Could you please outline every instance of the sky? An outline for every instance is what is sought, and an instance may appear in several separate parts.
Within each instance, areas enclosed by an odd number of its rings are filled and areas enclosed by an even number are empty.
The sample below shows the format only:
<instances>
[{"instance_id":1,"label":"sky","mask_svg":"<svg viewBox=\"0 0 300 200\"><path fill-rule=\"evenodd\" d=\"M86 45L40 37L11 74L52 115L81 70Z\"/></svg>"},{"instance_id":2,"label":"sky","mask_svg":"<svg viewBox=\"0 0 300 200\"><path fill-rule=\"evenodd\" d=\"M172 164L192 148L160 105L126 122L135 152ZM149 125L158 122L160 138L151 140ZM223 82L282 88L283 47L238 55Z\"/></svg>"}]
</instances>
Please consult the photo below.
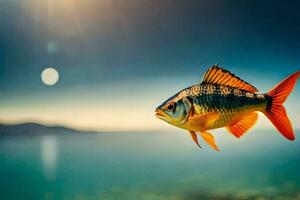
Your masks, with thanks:
<instances>
[{"instance_id":1,"label":"sky","mask_svg":"<svg viewBox=\"0 0 300 200\"><path fill-rule=\"evenodd\" d=\"M155 118L154 113L155 107L181 89L200 82L203 74L212 65L216 63L236 74L259 89L263 94L288 75L300 69L300 18L299 13L300 3L296 1L253 1L197 0L193 1L175 0L46 0L0 0L0 122L7 123L38 122L49 125L55 124L88 130L135 130L172 129L172 127ZM299 83L285 105L295 127L300 129L299 104L300 90ZM60 79L56 85L48 86L41 81L41 72L48 67L54 67L59 73ZM263 116L257 127L264 128L271 128L270 123Z\"/></svg>"}]
</instances>

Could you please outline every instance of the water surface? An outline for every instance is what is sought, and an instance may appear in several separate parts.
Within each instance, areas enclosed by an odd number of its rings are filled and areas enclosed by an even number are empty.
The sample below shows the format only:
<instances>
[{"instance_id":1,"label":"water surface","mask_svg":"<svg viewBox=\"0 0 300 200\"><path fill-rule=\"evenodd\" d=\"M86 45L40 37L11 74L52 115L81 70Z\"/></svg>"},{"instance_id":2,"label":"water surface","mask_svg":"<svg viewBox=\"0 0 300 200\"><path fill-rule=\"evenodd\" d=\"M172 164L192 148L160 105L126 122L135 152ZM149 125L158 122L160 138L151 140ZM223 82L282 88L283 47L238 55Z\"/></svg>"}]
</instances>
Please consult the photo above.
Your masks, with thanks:
<instances>
[{"instance_id":1,"label":"water surface","mask_svg":"<svg viewBox=\"0 0 300 200\"><path fill-rule=\"evenodd\" d=\"M300 144L299 140L292 142L287 141L275 131L252 131L240 139L236 139L227 133L220 131L215 135L222 152L217 152L211 149L201 141L203 148L199 149L184 131L162 132L93 133L65 134L55 129L50 129L44 134L37 134L23 133L0 137L0 191L3 199L262 199L300 199Z\"/></svg>"}]
</instances>

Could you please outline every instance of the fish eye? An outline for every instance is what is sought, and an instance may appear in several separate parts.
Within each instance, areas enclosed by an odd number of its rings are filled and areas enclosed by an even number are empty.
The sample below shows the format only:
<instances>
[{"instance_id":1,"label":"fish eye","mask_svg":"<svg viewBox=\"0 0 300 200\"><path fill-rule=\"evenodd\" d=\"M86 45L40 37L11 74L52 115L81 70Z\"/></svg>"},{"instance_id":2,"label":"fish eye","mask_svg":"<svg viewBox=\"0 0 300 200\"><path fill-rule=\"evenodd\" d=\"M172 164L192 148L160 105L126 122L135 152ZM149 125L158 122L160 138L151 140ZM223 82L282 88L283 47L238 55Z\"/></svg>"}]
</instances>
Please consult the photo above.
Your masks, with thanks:
<instances>
[{"instance_id":1,"label":"fish eye","mask_svg":"<svg viewBox=\"0 0 300 200\"><path fill-rule=\"evenodd\" d=\"M167 107L167 108L169 111L173 111L175 108L175 103L172 103L172 102L168 104Z\"/></svg>"}]
</instances>

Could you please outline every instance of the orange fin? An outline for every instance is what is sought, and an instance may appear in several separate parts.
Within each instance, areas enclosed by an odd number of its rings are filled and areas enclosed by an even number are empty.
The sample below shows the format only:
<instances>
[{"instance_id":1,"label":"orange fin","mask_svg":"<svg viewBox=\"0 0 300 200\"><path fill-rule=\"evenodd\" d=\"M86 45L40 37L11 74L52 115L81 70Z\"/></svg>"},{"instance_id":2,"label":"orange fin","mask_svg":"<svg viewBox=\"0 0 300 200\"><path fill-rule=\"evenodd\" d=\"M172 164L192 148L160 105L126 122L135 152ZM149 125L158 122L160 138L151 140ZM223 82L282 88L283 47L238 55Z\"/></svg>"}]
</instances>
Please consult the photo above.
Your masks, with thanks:
<instances>
[{"instance_id":1,"label":"orange fin","mask_svg":"<svg viewBox=\"0 0 300 200\"><path fill-rule=\"evenodd\" d=\"M204 140L214 149L218 151L220 151L220 150L217 145L216 146L215 140L213 135L207 132L201 132L201 135Z\"/></svg>"},{"instance_id":2,"label":"orange fin","mask_svg":"<svg viewBox=\"0 0 300 200\"><path fill-rule=\"evenodd\" d=\"M294 140L295 136L293 130L292 125L288 117L285 109L282 104L283 104L293 89L297 80L298 79L300 75L300 71L298 71L291 75L274 87L271 91L267 93L272 99L271 103L267 107L266 111L264 113L273 124L283 136L290 140Z\"/></svg>"},{"instance_id":3,"label":"orange fin","mask_svg":"<svg viewBox=\"0 0 300 200\"><path fill-rule=\"evenodd\" d=\"M219 118L219 114L215 112L210 112L212 113L207 113L202 115L198 115L190 116L188 119L188 127L192 130L197 131L201 131L206 130L206 127L217 120Z\"/></svg>"},{"instance_id":4,"label":"orange fin","mask_svg":"<svg viewBox=\"0 0 300 200\"><path fill-rule=\"evenodd\" d=\"M277 108L264 113L273 124L283 136L290 140L294 140L295 138L293 130L292 125L288 117L285 108L282 106L284 105L279 105L275 107Z\"/></svg>"},{"instance_id":5,"label":"orange fin","mask_svg":"<svg viewBox=\"0 0 300 200\"><path fill-rule=\"evenodd\" d=\"M253 112L249 114L242 117L241 119L234 123L226 127L228 131L238 138L240 137L253 126L256 122L258 118L258 114L255 112Z\"/></svg>"},{"instance_id":6,"label":"orange fin","mask_svg":"<svg viewBox=\"0 0 300 200\"><path fill-rule=\"evenodd\" d=\"M202 83L211 84L216 84L221 85L234 87L248 91L254 93L258 91L255 87L248 83L244 81L230 72L226 70L223 69L217 65L214 65L206 72L202 80Z\"/></svg>"},{"instance_id":7,"label":"orange fin","mask_svg":"<svg viewBox=\"0 0 300 200\"><path fill-rule=\"evenodd\" d=\"M198 141L196 133L193 131L189 131L190 134L193 140L197 145L198 146L201 148L201 147Z\"/></svg>"}]
</instances>

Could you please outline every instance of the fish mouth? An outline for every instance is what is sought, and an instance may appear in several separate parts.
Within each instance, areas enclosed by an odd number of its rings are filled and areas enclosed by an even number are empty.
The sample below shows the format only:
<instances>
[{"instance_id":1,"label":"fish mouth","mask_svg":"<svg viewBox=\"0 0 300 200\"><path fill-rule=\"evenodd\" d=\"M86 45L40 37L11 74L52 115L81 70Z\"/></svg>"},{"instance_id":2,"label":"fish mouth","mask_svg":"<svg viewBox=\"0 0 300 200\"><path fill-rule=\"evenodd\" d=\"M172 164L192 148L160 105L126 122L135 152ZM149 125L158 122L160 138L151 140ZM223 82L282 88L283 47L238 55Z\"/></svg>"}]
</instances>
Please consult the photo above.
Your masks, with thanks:
<instances>
[{"instance_id":1,"label":"fish mouth","mask_svg":"<svg viewBox=\"0 0 300 200\"><path fill-rule=\"evenodd\" d=\"M155 112L155 116L159 118L160 119L165 119L165 117L166 117L164 112L159 109L156 109Z\"/></svg>"}]
</instances>

